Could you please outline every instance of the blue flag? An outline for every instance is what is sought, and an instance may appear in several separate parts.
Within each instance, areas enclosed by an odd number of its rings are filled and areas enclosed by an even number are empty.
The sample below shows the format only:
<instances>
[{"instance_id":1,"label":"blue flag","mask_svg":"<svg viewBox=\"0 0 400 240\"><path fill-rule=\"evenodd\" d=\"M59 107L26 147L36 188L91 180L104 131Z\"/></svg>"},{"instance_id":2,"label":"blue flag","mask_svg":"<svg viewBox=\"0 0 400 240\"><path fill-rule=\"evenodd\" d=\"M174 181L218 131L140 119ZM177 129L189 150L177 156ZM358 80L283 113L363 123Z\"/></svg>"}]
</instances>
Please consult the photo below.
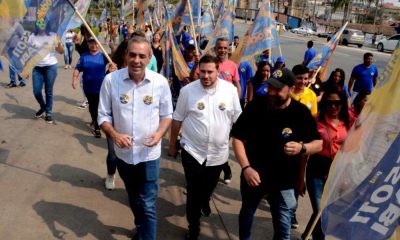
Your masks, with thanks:
<instances>
[{"instance_id":1,"label":"blue flag","mask_svg":"<svg viewBox=\"0 0 400 240\"><path fill-rule=\"evenodd\" d=\"M204 13L201 20L202 20L200 32L200 36L206 36L212 34L214 31L214 27L212 18L211 13L212 9L209 7L208 6Z\"/></svg>"},{"instance_id":2,"label":"blue flag","mask_svg":"<svg viewBox=\"0 0 400 240\"><path fill-rule=\"evenodd\" d=\"M246 33L242 41L240 42L238 47L232 55L231 59L237 63L244 61L248 61L254 68L255 64L255 58L261 54L264 50L273 48L279 45L279 39L274 19L271 13L270 2L269 0L264 0L261 6L261 8L253 24L249 28Z\"/></svg>"},{"instance_id":3,"label":"blue flag","mask_svg":"<svg viewBox=\"0 0 400 240\"><path fill-rule=\"evenodd\" d=\"M0 71L4 71L3 64L0 58Z\"/></svg>"},{"instance_id":4,"label":"blue flag","mask_svg":"<svg viewBox=\"0 0 400 240\"><path fill-rule=\"evenodd\" d=\"M233 8L230 8L226 10L224 14L218 21L215 28L214 33L209 41L205 50L205 53L209 52L210 49L214 47L218 38L226 38L231 42L233 41L234 35L234 26L233 22L235 18L235 15L233 11Z\"/></svg>"},{"instance_id":5,"label":"blue flag","mask_svg":"<svg viewBox=\"0 0 400 240\"><path fill-rule=\"evenodd\" d=\"M16 72L22 76L30 74L31 69L46 56L49 52L54 51L55 46L60 43L60 39L67 29L66 29L69 22L75 11L68 1L64 0L40 0L29 7L29 10L23 19L23 21L15 24L13 30L10 35L7 35L7 39L4 47L2 53L8 60L10 64L15 68ZM43 38L43 36L46 36L48 40L44 41L38 40ZM2 31L0 34L4 34Z\"/></svg>"}]
</instances>

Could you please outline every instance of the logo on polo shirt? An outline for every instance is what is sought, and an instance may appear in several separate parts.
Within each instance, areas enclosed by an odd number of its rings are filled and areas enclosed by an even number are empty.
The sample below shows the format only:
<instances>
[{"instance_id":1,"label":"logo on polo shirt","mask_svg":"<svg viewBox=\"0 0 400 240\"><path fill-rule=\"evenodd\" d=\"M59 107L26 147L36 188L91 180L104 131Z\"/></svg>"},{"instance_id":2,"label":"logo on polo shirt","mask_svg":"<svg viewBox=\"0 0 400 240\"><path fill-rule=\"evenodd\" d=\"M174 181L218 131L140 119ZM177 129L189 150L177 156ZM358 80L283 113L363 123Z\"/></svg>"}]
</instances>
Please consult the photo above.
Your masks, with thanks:
<instances>
[{"instance_id":1,"label":"logo on polo shirt","mask_svg":"<svg viewBox=\"0 0 400 240\"><path fill-rule=\"evenodd\" d=\"M371 76L374 76L374 72L371 72Z\"/></svg>"},{"instance_id":2,"label":"logo on polo shirt","mask_svg":"<svg viewBox=\"0 0 400 240\"><path fill-rule=\"evenodd\" d=\"M226 104L222 102L222 103L219 104L218 108L222 111L224 111L226 108Z\"/></svg>"},{"instance_id":3,"label":"logo on polo shirt","mask_svg":"<svg viewBox=\"0 0 400 240\"><path fill-rule=\"evenodd\" d=\"M203 102L199 102L197 103L197 107L199 110L203 110L205 107L204 103Z\"/></svg>"},{"instance_id":4,"label":"logo on polo shirt","mask_svg":"<svg viewBox=\"0 0 400 240\"><path fill-rule=\"evenodd\" d=\"M293 132L292 133L292 129L288 128L284 128L282 131L282 136L285 138L287 138L291 136Z\"/></svg>"},{"instance_id":5,"label":"logo on polo shirt","mask_svg":"<svg viewBox=\"0 0 400 240\"><path fill-rule=\"evenodd\" d=\"M129 96L126 94L121 94L120 98L120 102L123 104L127 104L129 101Z\"/></svg>"},{"instance_id":6,"label":"logo on polo shirt","mask_svg":"<svg viewBox=\"0 0 400 240\"><path fill-rule=\"evenodd\" d=\"M153 97L148 95L146 95L145 97L144 95L143 102L147 105L153 104L152 103L153 101Z\"/></svg>"},{"instance_id":7,"label":"logo on polo shirt","mask_svg":"<svg viewBox=\"0 0 400 240\"><path fill-rule=\"evenodd\" d=\"M245 72L246 70L244 67L240 69L241 72Z\"/></svg>"},{"instance_id":8,"label":"logo on polo shirt","mask_svg":"<svg viewBox=\"0 0 400 240\"><path fill-rule=\"evenodd\" d=\"M281 70L277 69L279 70L277 70L273 73L273 77L275 78L279 78L282 77L283 74Z\"/></svg>"}]
</instances>

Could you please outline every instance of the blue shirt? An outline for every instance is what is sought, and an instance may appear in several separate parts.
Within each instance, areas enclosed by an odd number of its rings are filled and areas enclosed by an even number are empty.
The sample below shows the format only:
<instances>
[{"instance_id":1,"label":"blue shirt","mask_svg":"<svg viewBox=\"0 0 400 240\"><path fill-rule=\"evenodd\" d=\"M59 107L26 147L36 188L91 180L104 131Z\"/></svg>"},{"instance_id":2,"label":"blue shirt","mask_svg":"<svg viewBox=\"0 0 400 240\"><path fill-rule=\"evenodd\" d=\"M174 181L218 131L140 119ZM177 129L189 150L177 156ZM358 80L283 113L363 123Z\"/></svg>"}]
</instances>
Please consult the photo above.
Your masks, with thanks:
<instances>
[{"instance_id":1,"label":"blue shirt","mask_svg":"<svg viewBox=\"0 0 400 240\"><path fill-rule=\"evenodd\" d=\"M363 64L359 64L353 68L351 75L355 80L354 84L353 91L358 92L363 92L367 91L371 93L373 88L373 80L378 77L378 71L375 65L370 65L372 66L367 67Z\"/></svg>"},{"instance_id":2,"label":"blue shirt","mask_svg":"<svg viewBox=\"0 0 400 240\"><path fill-rule=\"evenodd\" d=\"M309 48L305 53L304 58L305 66L307 66L312 59L316 56L316 52L315 48L311 47L313 48Z\"/></svg>"},{"instance_id":3,"label":"blue shirt","mask_svg":"<svg viewBox=\"0 0 400 240\"><path fill-rule=\"evenodd\" d=\"M246 97L247 89L247 84L253 76L253 71L251 65L246 61L239 63L239 69L238 69L240 81L241 90L241 94L240 99L244 99Z\"/></svg>"},{"instance_id":4,"label":"blue shirt","mask_svg":"<svg viewBox=\"0 0 400 240\"><path fill-rule=\"evenodd\" d=\"M93 55L89 52L84 52L80 57L79 61L75 67L79 72L83 72L82 80L83 86L84 91L88 93L99 93L104 78L106 74L106 66L108 62L105 56L102 52L98 52L97 54Z\"/></svg>"}]
</instances>

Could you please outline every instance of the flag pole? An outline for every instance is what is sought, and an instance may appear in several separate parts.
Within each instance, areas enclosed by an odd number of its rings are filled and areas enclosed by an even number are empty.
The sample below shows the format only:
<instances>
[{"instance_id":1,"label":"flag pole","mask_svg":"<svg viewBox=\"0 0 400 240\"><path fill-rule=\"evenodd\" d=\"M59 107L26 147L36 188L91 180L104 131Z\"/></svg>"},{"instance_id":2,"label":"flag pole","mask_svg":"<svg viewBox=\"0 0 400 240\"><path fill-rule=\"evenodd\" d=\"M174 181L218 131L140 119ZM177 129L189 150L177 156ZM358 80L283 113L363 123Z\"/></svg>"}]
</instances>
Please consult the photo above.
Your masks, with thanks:
<instances>
[{"instance_id":1,"label":"flag pole","mask_svg":"<svg viewBox=\"0 0 400 240\"><path fill-rule=\"evenodd\" d=\"M196 54L199 55L199 51L197 43L197 39L194 26L193 18L192 13L192 9L191 5L190 0L187 1L187 2L189 10L189 13L191 25L192 32L194 39L194 43L196 51Z\"/></svg>"},{"instance_id":2,"label":"flag pole","mask_svg":"<svg viewBox=\"0 0 400 240\"><path fill-rule=\"evenodd\" d=\"M135 13L134 0L132 0L132 24L133 28L135 24ZM136 29L135 30L136 32Z\"/></svg>"},{"instance_id":3,"label":"flag pole","mask_svg":"<svg viewBox=\"0 0 400 240\"><path fill-rule=\"evenodd\" d=\"M80 19L84 25L85 27L89 32L94 39L95 41L98 45L100 49L103 53L107 59L109 63L113 63L113 62L104 48L95 35L86 21L70 0L67 0L68 2L74 10L75 14L77 14L77 15Z\"/></svg>"}]
</instances>

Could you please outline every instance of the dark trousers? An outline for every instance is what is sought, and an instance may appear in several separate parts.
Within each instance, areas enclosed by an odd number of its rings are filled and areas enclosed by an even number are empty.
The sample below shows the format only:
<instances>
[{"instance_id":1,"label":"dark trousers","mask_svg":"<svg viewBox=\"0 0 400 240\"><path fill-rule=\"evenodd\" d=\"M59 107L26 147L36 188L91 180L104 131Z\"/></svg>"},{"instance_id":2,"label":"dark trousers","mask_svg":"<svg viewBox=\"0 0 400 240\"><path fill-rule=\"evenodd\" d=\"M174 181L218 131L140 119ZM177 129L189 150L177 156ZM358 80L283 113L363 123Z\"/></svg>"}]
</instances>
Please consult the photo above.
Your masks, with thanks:
<instances>
[{"instance_id":1,"label":"dark trousers","mask_svg":"<svg viewBox=\"0 0 400 240\"><path fill-rule=\"evenodd\" d=\"M107 142L108 152L106 160L107 167L107 171L108 175L113 175L116 173L117 163L117 158L115 152L113 140L109 137L107 137Z\"/></svg>"},{"instance_id":2,"label":"dark trousers","mask_svg":"<svg viewBox=\"0 0 400 240\"><path fill-rule=\"evenodd\" d=\"M126 163L122 160L117 158L117 168L120 176L124 183L128 195L130 207L134 215L134 219L137 231L138 240L156 240L157 226L156 203L158 189L159 167L160 159L140 163L136 165Z\"/></svg>"},{"instance_id":3,"label":"dark trousers","mask_svg":"<svg viewBox=\"0 0 400 240\"><path fill-rule=\"evenodd\" d=\"M182 148L182 163L184 170L186 180L187 184L187 193L186 214L187 220L189 224L189 230L191 237L197 237L200 231L200 227L201 207L206 204L208 204L211 196L218 182L220 173L221 173L223 165L213 166L206 166L206 160L202 165L186 151Z\"/></svg>"},{"instance_id":4,"label":"dark trousers","mask_svg":"<svg viewBox=\"0 0 400 240\"><path fill-rule=\"evenodd\" d=\"M230 161L228 160L225 164L221 165L224 167L222 169L224 173L224 179L230 178L232 174L232 172L230 166L228 162Z\"/></svg>"},{"instance_id":5,"label":"dark trousers","mask_svg":"<svg viewBox=\"0 0 400 240\"><path fill-rule=\"evenodd\" d=\"M85 94L88 100L89 106L89 111L92 119L92 123L94 123L94 126L95 130L99 130L100 128L97 121L98 112L99 98L99 93L91 93L85 92Z\"/></svg>"}]
</instances>

